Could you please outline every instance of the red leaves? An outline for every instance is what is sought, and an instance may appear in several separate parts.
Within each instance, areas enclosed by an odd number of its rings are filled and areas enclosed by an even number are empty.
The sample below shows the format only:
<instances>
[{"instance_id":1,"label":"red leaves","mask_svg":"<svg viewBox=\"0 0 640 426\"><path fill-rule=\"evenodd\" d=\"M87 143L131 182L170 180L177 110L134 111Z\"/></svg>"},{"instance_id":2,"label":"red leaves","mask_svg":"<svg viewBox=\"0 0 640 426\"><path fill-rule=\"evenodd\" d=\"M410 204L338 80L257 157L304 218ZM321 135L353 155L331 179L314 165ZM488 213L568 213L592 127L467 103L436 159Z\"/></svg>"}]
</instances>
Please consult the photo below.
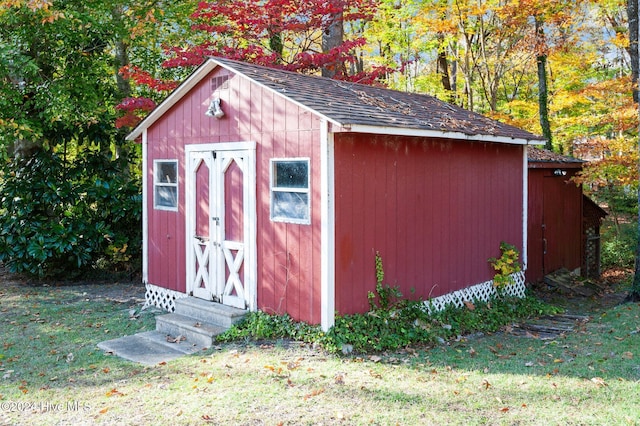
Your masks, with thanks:
<instances>
[{"instance_id":1,"label":"red leaves","mask_svg":"<svg viewBox=\"0 0 640 426\"><path fill-rule=\"evenodd\" d=\"M208 56L219 56L297 72L314 72L335 64L336 79L355 81L366 84L373 84L380 76L390 72L389 68L383 67L353 75L348 75L343 64L354 63L356 59L354 51L365 44L364 38L343 41L340 45L326 50L321 45L322 34L337 20L348 22L371 19L375 13L377 1L371 0L332 0L319 2L314 0L263 0L223 1L201 2L191 17L194 22L191 30L207 32L211 41L188 47L172 47L165 50L171 57L162 64L166 68L198 65ZM273 37L279 38L283 51L273 50Z\"/></svg>"},{"instance_id":2,"label":"red leaves","mask_svg":"<svg viewBox=\"0 0 640 426\"><path fill-rule=\"evenodd\" d=\"M139 97L141 98L126 98L121 101L121 103L116 106L116 110L129 111L139 110L146 111L150 111L154 109L156 105L151 99Z\"/></svg>"},{"instance_id":3,"label":"red leaves","mask_svg":"<svg viewBox=\"0 0 640 426\"><path fill-rule=\"evenodd\" d=\"M151 74L135 66L132 67L128 66L120 68L120 74L126 79L131 79L137 84L146 86L157 91L170 91L176 88L180 84L174 81L157 79L151 76Z\"/></svg>"}]
</instances>

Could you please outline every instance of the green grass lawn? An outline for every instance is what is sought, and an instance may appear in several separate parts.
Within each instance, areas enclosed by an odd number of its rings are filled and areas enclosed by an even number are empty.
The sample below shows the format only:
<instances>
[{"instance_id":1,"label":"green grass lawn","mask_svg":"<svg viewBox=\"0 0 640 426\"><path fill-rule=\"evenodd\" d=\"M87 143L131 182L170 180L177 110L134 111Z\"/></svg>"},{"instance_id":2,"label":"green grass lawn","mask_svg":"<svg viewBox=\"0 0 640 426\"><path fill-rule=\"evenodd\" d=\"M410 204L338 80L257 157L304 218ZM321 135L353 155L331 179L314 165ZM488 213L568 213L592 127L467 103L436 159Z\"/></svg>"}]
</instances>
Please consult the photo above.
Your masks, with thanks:
<instances>
[{"instance_id":1,"label":"green grass lawn","mask_svg":"<svg viewBox=\"0 0 640 426\"><path fill-rule=\"evenodd\" d=\"M96 346L97 342L154 328L154 313L143 311L137 319L130 318L131 305L88 297L73 287L0 286L0 425L49 425L245 424L250 425L309 424L382 425L449 424L531 425L552 424L599 425L640 424L640 304L623 305L592 313L591 320L575 332L547 340L512 335L507 332L464 338L431 348L413 348L394 353L347 357L332 356L306 345L288 342L220 345L199 354L149 368L103 354Z\"/></svg>"}]
</instances>

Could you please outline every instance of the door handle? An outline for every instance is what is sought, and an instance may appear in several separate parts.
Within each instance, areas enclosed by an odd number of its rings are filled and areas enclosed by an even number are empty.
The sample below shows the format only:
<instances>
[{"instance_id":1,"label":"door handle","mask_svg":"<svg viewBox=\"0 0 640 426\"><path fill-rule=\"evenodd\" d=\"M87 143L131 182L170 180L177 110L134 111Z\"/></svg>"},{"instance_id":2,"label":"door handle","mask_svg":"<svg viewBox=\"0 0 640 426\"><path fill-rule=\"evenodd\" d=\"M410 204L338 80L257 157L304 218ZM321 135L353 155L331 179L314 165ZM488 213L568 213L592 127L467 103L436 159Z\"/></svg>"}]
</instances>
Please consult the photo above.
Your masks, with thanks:
<instances>
[{"instance_id":1,"label":"door handle","mask_svg":"<svg viewBox=\"0 0 640 426\"><path fill-rule=\"evenodd\" d=\"M543 254L547 255L547 239L545 238L543 238Z\"/></svg>"}]
</instances>

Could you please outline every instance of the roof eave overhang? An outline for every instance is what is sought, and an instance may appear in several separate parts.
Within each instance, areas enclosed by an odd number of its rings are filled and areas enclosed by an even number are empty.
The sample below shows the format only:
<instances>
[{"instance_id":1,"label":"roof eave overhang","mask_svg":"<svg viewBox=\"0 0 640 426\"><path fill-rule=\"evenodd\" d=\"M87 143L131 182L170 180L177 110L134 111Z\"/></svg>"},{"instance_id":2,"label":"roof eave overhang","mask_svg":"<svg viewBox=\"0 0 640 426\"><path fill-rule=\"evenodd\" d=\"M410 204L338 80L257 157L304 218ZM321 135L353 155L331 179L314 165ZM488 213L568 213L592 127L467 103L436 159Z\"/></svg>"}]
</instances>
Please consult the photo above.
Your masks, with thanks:
<instances>
[{"instance_id":1,"label":"roof eave overhang","mask_svg":"<svg viewBox=\"0 0 640 426\"><path fill-rule=\"evenodd\" d=\"M582 169L584 162L566 162L548 161L544 161L528 160L528 168L533 169L553 169L557 168L574 169Z\"/></svg>"},{"instance_id":2,"label":"roof eave overhang","mask_svg":"<svg viewBox=\"0 0 640 426\"><path fill-rule=\"evenodd\" d=\"M336 132L344 132L367 133L400 136L409 136L450 139L499 143L522 145L544 145L546 141L538 139L533 139L517 138L485 134L469 134L461 132L432 130L407 128L403 127L376 126L353 124L347 125L342 124Z\"/></svg>"},{"instance_id":3,"label":"roof eave overhang","mask_svg":"<svg viewBox=\"0 0 640 426\"><path fill-rule=\"evenodd\" d=\"M134 141L141 135L144 130L148 128L163 115L184 96L197 84L202 80L203 76L207 74L218 66L215 61L207 60L199 67L181 84L150 113L126 136L126 140Z\"/></svg>"}]
</instances>

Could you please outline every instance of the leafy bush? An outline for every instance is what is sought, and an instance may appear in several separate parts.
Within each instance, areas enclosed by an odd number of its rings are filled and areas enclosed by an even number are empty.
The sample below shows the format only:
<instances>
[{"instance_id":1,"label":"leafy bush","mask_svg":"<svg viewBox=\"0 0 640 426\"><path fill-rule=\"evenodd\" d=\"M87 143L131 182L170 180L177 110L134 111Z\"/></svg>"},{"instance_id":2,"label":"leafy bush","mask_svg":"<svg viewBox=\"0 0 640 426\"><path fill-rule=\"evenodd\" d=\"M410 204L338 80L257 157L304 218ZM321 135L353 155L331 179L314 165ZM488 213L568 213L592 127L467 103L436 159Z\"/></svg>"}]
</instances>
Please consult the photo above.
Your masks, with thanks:
<instances>
[{"instance_id":1,"label":"leafy bush","mask_svg":"<svg viewBox=\"0 0 640 426\"><path fill-rule=\"evenodd\" d=\"M629 268L633 268L635 261L635 253L638 237L638 231L636 226L633 224L629 226L621 226L619 234L611 228L603 232L601 248L601 265L602 269L607 269L616 267Z\"/></svg>"},{"instance_id":2,"label":"leafy bush","mask_svg":"<svg viewBox=\"0 0 640 426\"><path fill-rule=\"evenodd\" d=\"M4 163L0 187L2 194L0 209L0 259L12 272L27 273L41 277L50 276L74 276L99 264L112 270L130 268L140 259L141 245L141 195L138 181L125 172L129 165L123 160L114 161L99 153L88 153L70 164L55 154L40 152L26 160Z\"/></svg>"}]
</instances>

